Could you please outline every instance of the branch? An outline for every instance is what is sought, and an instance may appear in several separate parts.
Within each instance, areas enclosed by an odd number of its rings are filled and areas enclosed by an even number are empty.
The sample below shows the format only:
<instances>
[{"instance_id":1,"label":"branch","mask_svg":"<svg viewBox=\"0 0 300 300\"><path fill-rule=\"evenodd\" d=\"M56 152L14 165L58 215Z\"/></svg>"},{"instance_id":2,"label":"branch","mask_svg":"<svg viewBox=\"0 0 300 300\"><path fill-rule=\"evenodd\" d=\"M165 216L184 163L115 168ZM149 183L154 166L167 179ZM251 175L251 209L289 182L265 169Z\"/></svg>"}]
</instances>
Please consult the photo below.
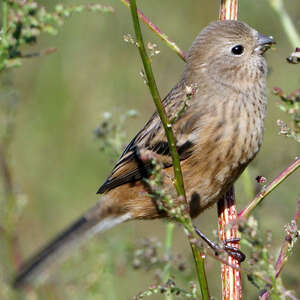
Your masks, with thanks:
<instances>
[{"instance_id":1,"label":"branch","mask_svg":"<svg viewBox=\"0 0 300 300\"><path fill-rule=\"evenodd\" d=\"M237 20L238 8L238 0L221 0L220 10L219 19L222 20Z\"/></svg>"},{"instance_id":2,"label":"branch","mask_svg":"<svg viewBox=\"0 0 300 300\"><path fill-rule=\"evenodd\" d=\"M179 156L177 152L175 138L172 130L172 126L167 117L160 97L151 67L151 62L147 54L140 27L137 9L135 0L130 0L130 8L138 47L143 64L149 88L158 113L164 128L173 162L174 176L174 185L177 192L178 196L186 200L183 179L181 169ZM189 239L195 260L198 277L203 300L210 300L207 280L204 267L204 257L199 252L195 244ZM196 236L192 224L190 217L186 222L185 227L194 238Z\"/></svg>"},{"instance_id":3,"label":"branch","mask_svg":"<svg viewBox=\"0 0 300 300\"><path fill-rule=\"evenodd\" d=\"M3 182L3 186L5 197L6 203L8 203L9 202L11 197L12 197L13 191L13 187L11 175L8 164L6 159L5 152L1 144L0 145L0 174L2 178Z\"/></svg>"},{"instance_id":4,"label":"branch","mask_svg":"<svg viewBox=\"0 0 300 300\"><path fill-rule=\"evenodd\" d=\"M275 266L276 272L275 278L279 278L278 277L284 266L287 261L287 253L292 242L292 238L290 232L287 232L285 238L285 239L281 248L280 253ZM300 216L300 194L299 194L295 213L292 219L292 223L293 221L296 225L298 221Z\"/></svg>"},{"instance_id":5,"label":"branch","mask_svg":"<svg viewBox=\"0 0 300 300\"><path fill-rule=\"evenodd\" d=\"M163 271L163 282L167 282L170 278L171 260L171 251L173 238L173 234L175 225L173 222L168 221L167 225L166 226L166 234L165 249L165 253L164 255L167 261ZM172 298L172 294L165 294L166 300L171 300Z\"/></svg>"},{"instance_id":6,"label":"branch","mask_svg":"<svg viewBox=\"0 0 300 300\"><path fill-rule=\"evenodd\" d=\"M184 186L180 163L179 155L177 153L175 136L174 135L171 124L168 119L158 91L158 89L154 77L151 65L151 62L149 58L144 44L139 22L136 8L136 4L135 0L130 0L131 11L138 47L145 71L149 88L159 116L163 125L170 149L171 156L172 156L175 181L174 185L179 196L185 196Z\"/></svg>"},{"instance_id":7,"label":"branch","mask_svg":"<svg viewBox=\"0 0 300 300\"><path fill-rule=\"evenodd\" d=\"M183 61L186 61L186 55L183 50L180 49L175 42L171 41L165 33L164 33L155 25L139 10L137 10L138 17L149 27L149 29L153 31L160 39L166 43L168 47L172 49ZM128 7L130 7L130 1L128 0L120 0L122 3Z\"/></svg>"},{"instance_id":8,"label":"branch","mask_svg":"<svg viewBox=\"0 0 300 300\"><path fill-rule=\"evenodd\" d=\"M265 187L263 189L260 193L258 193L251 203L244 209L239 213L238 217L241 218L248 218L249 216L257 206L261 203L264 198L268 195L281 183L289 176L294 172L300 167L300 157L298 157L289 167L284 170L270 183Z\"/></svg>"},{"instance_id":9,"label":"branch","mask_svg":"<svg viewBox=\"0 0 300 300\"><path fill-rule=\"evenodd\" d=\"M219 236L220 240L224 243L228 240L233 240L238 237L238 233L237 226L231 226L231 224L236 224L237 216L237 211L235 203L234 189L233 185L223 198L218 203L218 214L219 232ZM222 264L221 268L222 288L222 299L227 300L235 299L236 300L242 299L242 290L241 281L240 264L237 260L230 256L228 256L227 260L228 264ZM237 20L238 8L238 0L221 0L219 19L222 20ZM233 243L229 243L229 245L239 249L239 245L238 241ZM228 265L232 265L238 268L233 268Z\"/></svg>"},{"instance_id":10,"label":"branch","mask_svg":"<svg viewBox=\"0 0 300 300\"><path fill-rule=\"evenodd\" d=\"M186 56L184 52L177 46L175 42L173 42L155 25L139 10L137 8L137 13L139 18L162 40L184 61L186 61ZM166 226L166 235L167 233L165 249L166 253L166 257L170 257L171 253L172 240L173 236L174 227L174 223L168 222ZM170 266L171 268L170 262L167 262L167 263L164 269L164 274L163 279L166 283L170 276ZM121 0L121 2L129 8L130 8L130 4L129 0ZM169 294L171 295L166 295L166 299L171 299L173 295ZM172 123L172 121L169 122Z\"/></svg>"},{"instance_id":11,"label":"branch","mask_svg":"<svg viewBox=\"0 0 300 300\"><path fill-rule=\"evenodd\" d=\"M285 238L281 248L280 253L276 262L275 267L275 280L278 278L281 272L287 261L289 254L288 252L290 252L296 239L297 239L298 233L297 223L299 219L300 215L300 195L299 193L298 200L296 206L296 210L294 215L290 224L293 225L294 229L293 227L294 232L291 233L291 232L287 230ZM259 299L262 300L268 300L270 296L271 292L270 289L272 288L273 284L268 284L266 289L264 289ZM290 295L288 295L291 299L295 299L291 293Z\"/></svg>"},{"instance_id":12,"label":"branch","mask_svg":"<svg viewBox=\"0 0 300 300\"><path fill-rule=\"evenodd\" d=\"M234 191L233 186L223 199L218 202L219 228L219 237L224 243L228 240L233 240L238 238L238 234L237 225L232 226L228 229L229 224L236 223L237 213L234 197ZM227 264L222 264L221 270L222 284L222 295L224 300L237 299L241 299L242 294L241 291L241 282L240 263L235 259L231 256L227 256ZM233 243L228 243L228 245L239 249L239 245L238 241ZM237 268L232 268L231 266L235 266Z\"/></svg>"}]
</instances>

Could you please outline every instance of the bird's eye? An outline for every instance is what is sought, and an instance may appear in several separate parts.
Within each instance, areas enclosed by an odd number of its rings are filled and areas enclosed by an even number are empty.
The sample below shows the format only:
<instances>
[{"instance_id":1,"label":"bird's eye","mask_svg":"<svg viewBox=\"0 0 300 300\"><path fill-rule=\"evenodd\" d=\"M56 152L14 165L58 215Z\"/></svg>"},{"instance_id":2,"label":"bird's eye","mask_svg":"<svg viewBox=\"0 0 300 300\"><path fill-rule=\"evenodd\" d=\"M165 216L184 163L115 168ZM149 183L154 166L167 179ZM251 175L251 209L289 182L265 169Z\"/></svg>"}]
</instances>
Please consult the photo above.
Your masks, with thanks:
<instances>
[{"instance_id":1,"label":"bird's eye","mask_svg":"<svg viewBox=\"0 0 300 300\"><path fill-rule=\"evenodd\" d=\"M239 55L243 54L244 50L244 47L241 45L238 45L234 46L231 50L231 52L235 55Z\"/></svg>"}]
</instances>

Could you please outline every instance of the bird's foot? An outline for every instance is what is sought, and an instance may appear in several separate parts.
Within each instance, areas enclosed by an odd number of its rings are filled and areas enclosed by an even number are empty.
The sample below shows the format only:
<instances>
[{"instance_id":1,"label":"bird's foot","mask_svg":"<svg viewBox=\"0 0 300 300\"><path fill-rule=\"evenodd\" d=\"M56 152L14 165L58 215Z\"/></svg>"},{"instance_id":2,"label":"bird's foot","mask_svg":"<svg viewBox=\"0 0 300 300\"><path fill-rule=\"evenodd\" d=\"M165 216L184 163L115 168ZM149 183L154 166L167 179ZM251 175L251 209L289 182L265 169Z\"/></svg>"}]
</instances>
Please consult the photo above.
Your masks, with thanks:
<instances>
[{"instance_id":1,"label":"bird's foot","mask_svg":"<svg viewBox=\"0 0 300 300\"><path fill-rule=\"evenodd\" d=\"M224 251L229 255L235 259L240 263L244 261L246 257L244 253L239 249L236 247L228 245L230 243L235 243L239 241L240 240L239 238L229 239L225 241L223 247L221 247L215 243L213 242L208 238L195 226L194 227L196 232L208 245L215 253L216 257L217 256L222 252Z\"/></svg>"},{"instance_id":2,"label":"bird's foot","mask_svg":"<svg viewBox=\"0 0 300 300\"><path fill-rule=\"evenodd\" d=\"M240 241L240 239L238 238L235 238L231 239L227 239L224 243L224 249L226 253L235 259L240 263L244 261L246 259L246 255L238 248L233 246L228 245L228 243L235 243Z\"/></svg>"}]
</instances>

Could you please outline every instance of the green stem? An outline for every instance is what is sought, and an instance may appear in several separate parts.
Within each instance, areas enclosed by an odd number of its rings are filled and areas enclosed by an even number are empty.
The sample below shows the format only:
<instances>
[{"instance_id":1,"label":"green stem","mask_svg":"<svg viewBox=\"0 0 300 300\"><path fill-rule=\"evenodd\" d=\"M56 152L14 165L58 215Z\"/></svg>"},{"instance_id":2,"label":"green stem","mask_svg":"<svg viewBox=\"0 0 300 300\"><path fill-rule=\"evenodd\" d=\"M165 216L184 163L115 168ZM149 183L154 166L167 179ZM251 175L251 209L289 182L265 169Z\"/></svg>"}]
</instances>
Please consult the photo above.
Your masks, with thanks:
<instances>
[{"instance_id":1,"label":"green stem","mask_svg":"<svg viewBox=\"0 0 300 300\"><path fill-rule=\"evenodd\" d=\"M175 137L172 130L172 126L168 119L160 97L151 66L151 61L148 56L146 50L143 40L138 17L137 12L136 2L134 0L130 0L130 5L133 21L138 47L145 71L146 76L148 85L156 107L158 113L164 128L170 149L170 152L172 157L175 180L174 184L176 189L179 196L184 196L185 194L182 174L181 169L179 156L177 152L176 146Z\"/></svg>"},{"instance_id":2,"label":"green stem","mask_svg":"<svg viewBox=\"0 0 300 300\"><path fill-rule=\"evenodd\" d=\"M195 244L191 243L190 243L192 250L194 259L196 263L196 267L199 284L201 289L202 299L205 300L209 300L210 298L206 273L205 269L205 265L204 263L205 259L197 248Z\"/></svg>"},{"instance_id":3,"label":"green stem","mask_svg":"<svg viewBox=\"0 0 300 300\"><path fill-rule=\"evenodd\" d=\"M252 182L252 180L250 174L249 167L247 167L243 173L242 172L241 178L245 195L247 196L247 199L251 199L255 196L254 191L254 186Z\"/></svg>"},{"instance_id":4,"label":"green stem","mask_svg":"<svg viewBox=\"0 0 300 300\"><path fill-rule=\"evenodd\" d=\"M0 36L1 40L1 44L2 43L6 40L6 35L8 27L8 5L7 0L2 0L2 15L1 34ZM2 55L0 55L0 72L5 68L4 63L5 60L7 56L7 51L2 51Z\"/></svg>"},{"instance_id":5,"label":"green stem","mask_svg":"<svg viewBox=\"0 0 300 300\"><path fill-rule=\"evenodd\" d=\"M282 0L269 0L271 7L275 10L279 17L279 19L286 33L289 40L293 47L298 46L299 48L300 42L300 38L299 34L296 29L296 28L291 19L289 15L285 9L284 4Z\"/></svg>"},{"instance_id":6,"label":"green stem","mask_svg":"<svg viewBox=\"0 0 300 300\"><path fill-rule=\"evenodd\" d=\"M281 296L280 298L276 292L273 292L272 295L273 300L281 300Z\"/></svg>"},{"instance_id":7,"label":"green stem","mask_svg":"<svg viewBox=\"0 0 300 300\"><path fill-rule=\"evenodd\" d=\"M168 221L166 225L166 231L165 250L165 256L167 260L167 262L164 269L163 280L164 283L168 281L170 279L171 259L171 251L173 238L173 234L175 226L176 225L172 222L170 222ZM174 298L173 297L171 293L169 294L165 294L165 299L167 300L171 300Z\"/></svg>"},{"instance_id":8,"label":"green stem","mask_svg":"<svg viewBox=\"0 0 300 300\"><path fill-rule=\"evenodd\" d=\"M174 185L176 189L178 196L185 197L185 193L183 180L179 156L177 151L175 138L172 129L172 125L169 121L165 112L158 90L154 77L151 66L151 61L148 56L146 50L143 40L137 11L136 0L130 0L130 6L136 38L138 45L138 47L143 64L149 88L156 107L158 113L164 128L168 143L173 163L174 175ZM198 278L200 287L202 294L203 300L209 300L208 288L204 266L204 258L200 254L197 248L192 244L191 245L192 249L195 260ZM191 225L191 220L189 220L188 225L193 228Z\"/></svg>"},{"instance_id":9,"label":"green stem","mask_svg":"<svg viewBox=\"0 0 300 300\"><path fill-rule=\"evenodd\" d=\"M173 238L173 234L175 226L176 225L172 222L170 222L168 221L166 225L166 231L165 250L165 256L167 260L166 266L165 266L164 270L163 281L166 282L167 282L170 277L170 271L171 263L170 261L172 244Z\"/></svg>"},{"instance_id":10,"label":"green stem","mask_svg":"<svg viewBox=\"0 0 300 300\"><path fill-rule=\"evenodd\" d=\"M7 30L8 22L8 5L7 0L2 0L2 37L4 38L6 34Z\"/></svg>"},{"instance_id":11,"label":"green stem","mask_svg":"<svg viewBox=\"0 0 300 300\"><path fill-rule=\"evenodd\" d=\"M139 17L148 27L151 30L164 42L165 42L167 46L173 50L183 61L186 61L186 55L183 50L180 49L175 42L171 41L165 33L164 33L155 25L139 10L137 10L137 13ZM122 3L128 7L130 7L130 1L128 0L120 0Z\"/></svg>"}]
</instances>

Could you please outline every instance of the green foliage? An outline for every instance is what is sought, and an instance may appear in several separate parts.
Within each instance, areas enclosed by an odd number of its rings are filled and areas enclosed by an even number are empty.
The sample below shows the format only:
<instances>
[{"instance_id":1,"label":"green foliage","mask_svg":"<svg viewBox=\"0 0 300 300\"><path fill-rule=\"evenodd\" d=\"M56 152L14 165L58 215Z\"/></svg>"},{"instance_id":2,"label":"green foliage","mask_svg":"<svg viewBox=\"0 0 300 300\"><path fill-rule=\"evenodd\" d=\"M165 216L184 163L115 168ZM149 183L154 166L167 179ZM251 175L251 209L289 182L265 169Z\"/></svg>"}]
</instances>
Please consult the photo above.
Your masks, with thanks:
<instances>
[{"instance_id":1,"label":"green foliage","mask_svg":"<svg viewBox=\"0 0 300 300\"><path fill-rule=\"evenodd\" d=\"M147 271L151 270L155 270L155 277L156 281L163 282L164 280L164 271L166 264L170 264L171 270L172 275L175 276L175 273L178 277L182 277L183 274L179 273L185 273L184 276L191 275L186 273L190 270L189 264L186 262L185 257L180 254L175 255L173 252L168 258L165 254L161 255L162 246L160 241L155 238L143 238L135 248L133 255L132 261L132 265L135 270L143 270Z\"/></svg>"},{"instance_id":2,"label":"green foliage","mask_svg":"<svg viewBox=\"0 0 300 300\"><path fill-rule=\"evenodd\" d=\"M141 158L144 162L150 161L152 166L151 169L150 178L145 178L144 180L148 185L151 191L149 195L151 197L155 200L159 209L173 219L183 224L187 224L187 228L188 227L190 216L188 212L188 207L184 198L183 197L177 196L172 186L165 187L164 182L164 176L162 172L162 166L156 161L155 157L148 157L146 153L145 158L142 153Z\"/></svg>"},{"instance_id":3,"label":"green foliage","mask_svg":"<svg viewBox=\"0 0 300 300\"><path fill-rule=\"evenodd\" d=\"M293 252L293 250L297 241L299 237L300 232L298 226L297 227L297 222L296 220L292 220L291 222L286 225L285 226L286 237L285 239L288 243L288 247L284 260L286 261Z\"/></svg>"},{"instance_id":4,"label":"green foliage","mask_svg":"<svg viewBox=\"0 0 300 300\"><path fill-rule=\"evenodd\" d=\"M176 287L175 281L169 280L164 284L162 285L154 285L150 286L147 290L140 293L133 299L137 300L144 299L146 296L150 296L158 294L162 294L167 296L169 295L173 295L177 298L184 299L192 299L196 300L200 298L197 297L197 288L195 283L190 283L190 286L191 290L189 291Z\"/></svg>"},{"instance_id":5,"label":"green foliage","mask_svg":"<svg viewBox=\"0 0 300 300\"><path fill-rule=\"evenodd\" d=\"M5 161L10 177L3 176L3 168L1 164L0 270L0 299L12 299L19 296L10 287L10 279L24 256L35 250L65 223L88 206L86 194L94 201L93 188L109 171L102 167L108 161L115 161L129 138L130 130L142 126L144 119L148 118L149 104L138 97L143 91L136 82L136 57L119 48L115 27L121 38L125 27L130 28L125 21L119 21L101 31L96 23L89 39L77 39L75 46L79 49L86 49L85 55L76 56L76 49L63 59L63 77L58 69L62 64L59 57L39 64L39 68L30 65L13 73L5 71L21 64L23 59L50 53L55 49L49 49L36 53L27 53L32 45L36 45L41 34L56 34L67 18L78 12L92 10L111 12L111 7L99 5L54 6L50 12L35 1L18 1L2 0L2 22L0 48L1 85L0 98L0 144L3 148ZM131 244L132 236L148 236L159 235L162 228L147 221L136 226L139 230L127 232L121 229L90 243L86 248L79 252L60 269L51 283L21 295L33 299L125 299L150 286L145 292L141 292L138 297L180 297L188 299L196 299L197 288L195 284L189 285L193 271L192 264L185 264L187 255L179 236L174 241L174 249L168 257L161 255L161 245L153 239L148 239L136 247ZM271 239L269 233L263 233L266 227L271 228L275 237L284 230L278 224L286 216L285 211L293 209L293 197L299 181L295 176L267 201L272 204L261 207L259 212L264 218L259 221L260 226L250 220L243 233L243 247L251 251L249 257L251 268L250 279L260 289L271 288L275 299L287 294L285 288L296 289L299 284L298 264L299 255L294 246L299 233L292 222L286 229L292 233L286 258L292 260L284 274L284 286L280 278L275 280L274 249L278 249L281 239ZM186 24L186 10L182 11L182 1L162 1L160 10L155 10L155 2L144 2L148 15L154 15L184 45L188 45L200 27L215 17L215 9L210 2L184 4L190 21L198 25L192 31L175 24ZM277 174L299 151L297 147L282 145L282 138L276 136L273 119L269 118L265 149L254 163L250 178L253 182L257 172L269 178ZM185 212L184 206L174 206L174 191L163 193L160 166L154 164L153 177L150 183L162 208L169 207L176 218ZM163 51L154 63L162 75L164 89L172 85L184 67L171 61L167 51ZM101 153L96 151L95 142L89 149L89 133L99 115L99 110L110 111L117 102L125 113L115 120L110 113L105 113L95 133ZM292 118L292 124L298 125L299 103L298 96L286 101L280 100L282 107ZM220 266L212 267L212 260L208 259L208 274L212 290L215 295L220 285L219 277L214 283L214 276ZM201 227L210 230L210 225L215 228L215 213L213 209L200 217ZM280 78L285 89L292 89L293 80L298 80L293 71L287 77L287 82ZM261 21L267 34L275 26L267 14ZM80 32L86 23L81 20L65 33L71 37L73 32ZM53 133L57 114L65 109L59 131ZM253 292L246 284L243 288L248 299L257 299L257 291ZM49 83L61 81L67 92L63 94ZM137 113L128 110L132 105L133 100L142 117L137 120L132 119ZM66 52L75 45L70 40L60 46ZM170 281L164 279L165 267L171 264ZM157 54L157 47L149 43L150 56ZM128 19L128 11L120 11L120 20ZM177 8L171 11L166 22L165 7ZM275 71L271 74L270 87L277 80ZM237 197L238 203L246 198L243 190ZM276 114L276 109L269 104L269 116ZM256 8L246 13L254 16L257 23ZM38 72L36 81L27 79ZM50 101L56 109L47 111ZM155 285L149 285L153 271ZM94 39L101 32L101 40ZM18 105L20 97L24 105ZM59 105L52 99L60 99ZM45 119L50 120L47 128ZM291 129L297 134L297 127ZM92 64L87 58L92 56ZM285 68L283 63L277 68ZM296 2L293 7L300 8ZM181 255L173 255L179 251ZM52 137L59 136L61 140Z\"/></svg>"},{"instance_id":6,"label":"green foliage","mask_svg":"<svg viewBox=\"0 0 300 300\"><path fill-rule=\"evenodd\" d=\"M280 99L278 106L280 110L288 114L292 121L291 128L289 128L287 124L283 120L278 120L277 123L280 129L279 134L289 137L291 137L300 143L300 88L294 91L288 95L284 94L280 88L274 88L273 90L275 95L277 95Z\"/></svg>"},{"instance_id":7,"label":"green foliage","mask_svg":"<svg viewBox=\"0 0 300 300\"><path fill-rule=\"evenodd\" d=\"M58 29L64 24L64 20L73 14L85 11L102 12L114 12L113 8L109 6L104 6L99 4L87 5L66 6L61 4L56 5L53 11L50 12L36 1L30 0L26 1L16 0L3 0L1 4L2 11L2 24L0 34L0 73L1 77L0 86L1 90L0 95L0 118L1 122L0 137L0 162L1 188L0 233L0 238L1 244L0 255L1 259L0 270L0 299L11 299L15 296L15 292L11 288L10 281L15 269L17 268L22 260L19 247L16 231L16 227L21 217L28 200L26 195L18 190L12 170L12 161L10 153L15 134L15 122L19 100L16 90L14 89L12 77L7 71L11 68L21 66L23 58L29 58L51 53L56 49L47 49L38 53L23 54L23 50L24 46L31 46L37 43L39 36L43 33L54 35L58 34Z\"/></svg>"},{"instance_id":8,"label":"green foliage","mask_svg":"<svg viewBox=\"0 0 300 300\"><path fill-rule=\"evenodd\" d=\"M99 149L111 158L111 162L115 162L119 157L125 145L127 139L126 132L124 129L127 120L138 116L138 111L131 109L133 110L129 110L120 116L117 122L113 121L111 112L107 112L103 113L103 119L98 126L94 131L95 136L99 141L100 145Z\"/></svg>"},{"instance_id":9,"label":"green foliage","mask_svg":"<svg viewBox=\"0 0 300 300\"><path fill-rule=\"evenodd\" d=\"M96 12L114 12L113 8L109 6L104 6L99 4L89 5L66 6L62 4L56 5L54 11L48 12L45 7L39 5L37 1L30 0L26 1L16 0L3 0L2 23L3 22L0 39L0 72L5 69L20 66L22 58L27 58L51 53L56 50L52 48L39 53L23 54L22 46L27 45L32 45L37 43L37 39L43 32L55 36L58 32L58 28L64 24L64 20L73 14L83 12L84 10Z\"/></svg>"},{"instance_id":10,"label":"green foliage","mask_svg":"<svg viewBox=\"0 0 300 300\"><path fill-rule=\"evenodd\" d=\"M272 253L272 232L270 231L263 232L256 219L251 215L246 222L240 226L240 230L242 233L242 237L241 244L244 248L249 250L248 262L250 269L247 275L248 280L259 290L262 291L268 290L275 299L286 299L285 297L287 291L278 272L278 262L284 264L291 254L297 240L299 234L296 222L293 220L288 224L285 227L286 238L285 239L288 243L287 251L282 258L282 262L278 259L276 261Z\"/></svg>"},{"instance_id":11,"label":"green foliage","mask_svg":"<svg viewBox=\"0 0 300 300\"><path fill-rule=\"evenodd\" d=\"M272 245L272 233L269 231L263 234L256 219L252 216L250 216L247 222L240 227L240 231L242 232L242 236L241 245L246 248L250 250L250 254L248 258L249 264L253 269L252 274L248 274L248 279L259 289L263 289L266 283L263 279L263 274L266 277L270 276L274 277L275 273L274 262L275 264L274 258L270 252ZM262 276L258 276L252 275L256 272Z\"/></svg>"}]
</instances>

